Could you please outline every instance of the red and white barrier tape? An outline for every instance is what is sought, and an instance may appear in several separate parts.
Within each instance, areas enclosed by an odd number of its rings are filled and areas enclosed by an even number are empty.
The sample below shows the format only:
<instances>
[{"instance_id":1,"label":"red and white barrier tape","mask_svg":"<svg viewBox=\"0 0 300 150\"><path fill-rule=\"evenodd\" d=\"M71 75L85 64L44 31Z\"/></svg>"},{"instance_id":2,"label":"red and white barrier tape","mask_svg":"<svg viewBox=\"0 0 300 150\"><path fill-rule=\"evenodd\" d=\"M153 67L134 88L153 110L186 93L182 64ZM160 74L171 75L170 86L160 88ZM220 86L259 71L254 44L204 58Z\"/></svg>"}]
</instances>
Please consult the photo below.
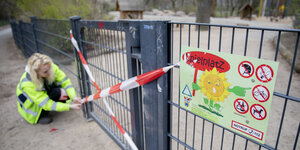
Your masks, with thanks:
<instances>
[{"instance_id":1,"label":"red and white barrier tape","mask_svg":"<svg viewBox=\"0 0 300 150\"><path fill-rule=\"evenodd\" d=\"M104 97L106 97L115 93L135 88L141 86L158 78L164 74L169 70L175 66L179 66L179 63L174 65L161 68L141 75L134 77L131 78L113 86L105 89L101 91L101 90L95 81L95 80L91 73L87 63L85 59L79 49L78 43L77 42L73 37L72 30L70 30L71 37L71 41L78 53L81 61L89 77L94 85L98 91L98 92L92 95L88 96L81 100L81 103L86 103L84 102L92 101L97 99L104 98L103 101L112 118L116 124L118 128L133 150L138 150L138 149L135 144L117 120L109 105Z\"/></svg>"},{"instance_id":2,"label":"red and white barrier tape","mask_svg":"<svg viewBox=\"0 0 300 150\"><path fill-rule=\"evenodd\" d=\"M83 65L83 66L85 69L89 77L93 84L99 92L100 91L101 91L99 87L95 81L94 77L93 77L91 72L85 59L80 51L77 41L73 38L72 30L70 30L71 41L79 55L81 61Z\"/></svg>"},{"instance_id":3,"label":"red and white barrier tape","mask_svg":"<svg viewBox=\"0 0 300 150\"><path fill-rule=\"evenodd\" d=\"M169 70L175 66L178 66L179 64L179 63L174 65L161 68L144 74L137 76L133 77L115 85L111 87L105 89L89 96L88 96L81 100L82 104L83 103L106 97L115 93L119 93L117 92L128 90L141 86L158 78L164 74Z\"/></svg>"},{"instance_id":4,"label":"red and white barrier tape","mask_svg":"<svg viewBox=\"0 0 300 150\"><path fill-rule=\"evenodd\" d=\"M137 150L137 148L135 144L129 136L128 134L119 123L116 118L114 114L110 108L107 102L106 103L106 99L104 97L103 101L110 114L111 117L114 121L121 132L122 134L125 138L129 144L130 146L133 150Z\"/></svg>"}]
</instances>

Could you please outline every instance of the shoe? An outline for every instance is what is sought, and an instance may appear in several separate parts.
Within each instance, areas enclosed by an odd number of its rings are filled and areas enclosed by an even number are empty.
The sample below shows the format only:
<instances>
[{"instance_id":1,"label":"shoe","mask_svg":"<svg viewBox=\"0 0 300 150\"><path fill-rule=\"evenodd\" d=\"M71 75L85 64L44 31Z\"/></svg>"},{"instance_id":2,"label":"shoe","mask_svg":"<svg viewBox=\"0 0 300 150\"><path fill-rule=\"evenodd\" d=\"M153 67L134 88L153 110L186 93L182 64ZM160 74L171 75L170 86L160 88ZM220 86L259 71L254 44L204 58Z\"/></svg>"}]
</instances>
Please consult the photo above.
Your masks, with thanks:
<instances>
[{"instance_id":1,"label":"shoe","mask_svg":"<svg viewBox=\"0 0 300 150\"><path fill-rule=\"evenodd\" d=\"M43 117L40 117L38 121L39 124L48 124L52 122L54 120L50 117L45 117L47 116Z\"/></svg>"}]
</instances>

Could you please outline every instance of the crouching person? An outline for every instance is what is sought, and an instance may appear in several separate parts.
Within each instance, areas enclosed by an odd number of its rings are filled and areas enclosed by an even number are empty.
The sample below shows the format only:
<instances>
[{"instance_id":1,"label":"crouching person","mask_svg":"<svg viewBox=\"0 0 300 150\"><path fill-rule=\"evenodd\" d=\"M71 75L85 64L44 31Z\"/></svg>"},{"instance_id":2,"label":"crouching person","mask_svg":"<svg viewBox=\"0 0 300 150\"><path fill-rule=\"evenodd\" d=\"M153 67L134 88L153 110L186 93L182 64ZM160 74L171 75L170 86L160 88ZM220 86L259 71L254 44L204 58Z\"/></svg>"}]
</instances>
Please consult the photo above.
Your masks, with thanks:
<instances>
[{"instance_id":1,"label":"crouching person","mask_svg":"<svg viewBox=\"0 0 300 150\"><path fill-rule=\"evenodd\" d=\"M57 65L55 65L49 57L43 54L35 53L28 59L28 63L16 89L16 92L18 99L17 103L19 112L24 119L31 124L48 124L52 122L52 118L48 115L49 111L68 111L72 109L75 110L81 110L81 105L80 98L76 97L76 93L74 88L69 78L65 74Z\"/></svg>"}]
</instances>

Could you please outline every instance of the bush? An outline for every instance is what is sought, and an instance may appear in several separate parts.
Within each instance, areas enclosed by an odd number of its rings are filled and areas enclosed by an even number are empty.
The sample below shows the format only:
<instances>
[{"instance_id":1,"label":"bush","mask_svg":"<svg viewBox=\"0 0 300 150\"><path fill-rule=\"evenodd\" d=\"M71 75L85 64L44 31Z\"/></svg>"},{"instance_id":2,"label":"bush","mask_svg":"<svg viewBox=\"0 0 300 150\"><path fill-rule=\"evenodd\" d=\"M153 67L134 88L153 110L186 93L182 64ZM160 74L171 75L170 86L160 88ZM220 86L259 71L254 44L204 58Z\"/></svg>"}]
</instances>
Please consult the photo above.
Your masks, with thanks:
<instances>
[{"instance_id":1,"label":"bush","mask_svg":"<svg viewBox=\"0 0 300 150\"><path fill-rule=\"evenodd\" d=\"M97 10L95 5L94 3L93 5L91 0L17 0L16 5L19 11L16 15L16 18L24 20L29 20L30 15L31 16L36 16L39 18L48 18L63 19L67 19L71 16L80 16L85 19L94 19L97 14Z\"/></svg>"},{"instance_id":2,"label":"bush","mask_svg":"<svg viewBox=\"0 0 300 150\"><path fill-rule=\"evenodd\" d=\"M191 12L197 12L197 5L193 5L189 4L190 5L185 5L183 8L183 12L184 10L185 14L189 14Z\"/></svg>"}]
</instances>

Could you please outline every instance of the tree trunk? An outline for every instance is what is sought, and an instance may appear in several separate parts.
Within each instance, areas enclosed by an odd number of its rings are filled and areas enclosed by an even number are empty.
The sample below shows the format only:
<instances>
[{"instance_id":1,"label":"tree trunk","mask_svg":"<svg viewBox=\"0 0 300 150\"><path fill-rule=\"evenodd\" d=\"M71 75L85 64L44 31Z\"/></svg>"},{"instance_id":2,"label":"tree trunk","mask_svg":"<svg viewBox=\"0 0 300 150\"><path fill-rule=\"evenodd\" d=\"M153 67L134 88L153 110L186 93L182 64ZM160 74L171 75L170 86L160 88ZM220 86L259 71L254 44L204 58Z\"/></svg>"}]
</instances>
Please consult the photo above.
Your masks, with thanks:
<instances>
[{"instance_id":1,"label":"tree trunk","mask_svg":"<svg viewBox=\"0 0 300 150\"><path fill-rule=\"evenodd\" d=\"M265 12L266 8L267 0L264 0L263 4L262 13L262 17L266 16L265 15Z\"/></svg>"},{"instance_id":2,"label":"tree trunk","mask_svg":"<svg viewBox=\"0 0 300 150\"><path fill-rule=\"evenodd\" d=\"M233 4L233 0L230 0L230 16L233 16L234 8Z\"/></svg>"},{"instance_id":3,"label":"tree trunk","mask_svg":"<svg viewBox=\"0 0 300 150\"><path fill-rule=\"evenodd\" d=\"M211 6L211 1L209 0L197 0L198 4L197 9L196 22L201 23L210 23Z\"/></svg>"},{"instance_id":4,"label":"tree trunk","mask_svg":"<svg viewBox=\"0 0 300 150\"><path fill-rule=\"evenodd\" d=\"M230 13L229 9L230 11L230 2L229 4L230 0L226 0L226 4L225 2L226 8L226 17L230 16L229 15L229 11Z\"/></svg>"},{"instance_id":5,"label":"tree trunk","mask_svg":"<svg viewBox=\"0 0 300 150\"><path fill-rule=\"evenodd\" d=\"M176 0L171 0L172 4L172 7L173 11L176 11L175 4Z\"/></svg>"},{"instance_id":6,"label":"tree trunk","mask_svg":"<svg viewBox=\"0 0 300 150\"><path fill-rule=\"evenodd\" d=\"M214 17L215 17L215 10L216 4L216 0L211 0L211 16Z\"/></svg>"}]
</instances>

